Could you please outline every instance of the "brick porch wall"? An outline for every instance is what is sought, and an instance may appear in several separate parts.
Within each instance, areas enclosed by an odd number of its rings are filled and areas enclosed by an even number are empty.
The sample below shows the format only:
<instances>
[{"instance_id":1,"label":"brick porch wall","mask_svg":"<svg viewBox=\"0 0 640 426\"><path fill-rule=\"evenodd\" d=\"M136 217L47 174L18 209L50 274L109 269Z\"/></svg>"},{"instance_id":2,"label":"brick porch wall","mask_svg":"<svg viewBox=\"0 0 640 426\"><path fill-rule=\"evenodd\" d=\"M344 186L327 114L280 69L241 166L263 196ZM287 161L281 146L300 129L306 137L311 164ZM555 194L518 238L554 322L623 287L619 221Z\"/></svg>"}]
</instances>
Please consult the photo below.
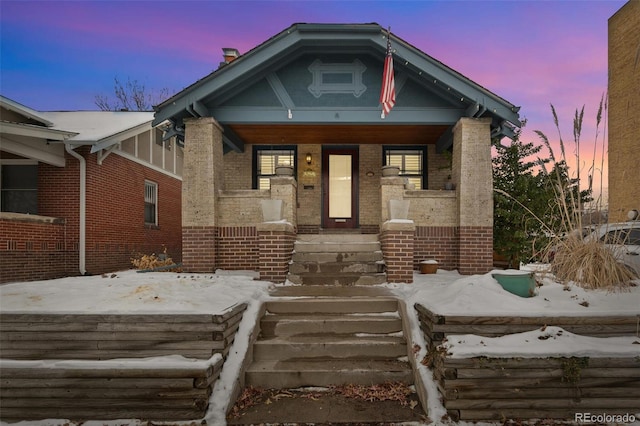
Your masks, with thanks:
<instances>
[{"instance_id":1,"label":"brick porch wall","mask_svg":"<svg viewBox=\"0 0 640 426\"><path fill-rule=\"evenodd\" d=\"M493 229L490 227L476 227L468 226L466 227L460 227L459 232L460 238L459 272L462 274L483 274L493 270Z\"/></svg>"},{"instance_id":2,"label":"brick porch wall","mask_svg":"<svg viewBox=\"0 0 640 426\"><path fill-rule=\"evenodd\" d=\"M260 279L277 283L281 283L285 282L289 266L292 256L296 235L293 226L288 223L263 223L258 225L259 255L259 263Z\"/></svg>"},{"instance_id":3,"label":"brick porch wall","mask_svg":"<svg viewBox=\"0 0 640 426\"><path fill-rule=\"evenodd\" d=\"M255 226L230 226L216 228L216 241L217 250L216 268L232 270L258 270L259 265L259 242L257 230Z\"/></svg>"},{"instance_id":4,"label":"brick porch wall","mask_svg":"<svg viewBox=\"0 0 640 426\"><path fill-rule=\"evenodd\" d=\"M385 222L382 227L382 231L380 235L380 242L386 267L388 282L397 283L401 282L408 283L413 283L413 272L414 246L415 232L413 224L398 224Z\"/></svg>"},{"instance_id":5,"label":"brick porch wall","mask_svg":"<svg viewBox=\"0 0 640 426\"><path fill-rule=\"evenodd\" d=\"M183 226L182 231L183 238L182 247L183 270L187 272L202 273L215 272L216 258L215 244L216 228L212 226Z\"/></svg>"},{"instance_id":6,"label":"brick porch wall","mask_svg":"<svg viewBox=\"0 0 640 426\"><path fill-rule=\"evenodd\" d=\"M420 261L427 259L433 259L437 260L439 264L439 268L450 270L458 268L459 250L459 236L457 227L435 226L416 226L414 248L414 259L413 268L418 270Z\"/></svg>"}]
</instances>

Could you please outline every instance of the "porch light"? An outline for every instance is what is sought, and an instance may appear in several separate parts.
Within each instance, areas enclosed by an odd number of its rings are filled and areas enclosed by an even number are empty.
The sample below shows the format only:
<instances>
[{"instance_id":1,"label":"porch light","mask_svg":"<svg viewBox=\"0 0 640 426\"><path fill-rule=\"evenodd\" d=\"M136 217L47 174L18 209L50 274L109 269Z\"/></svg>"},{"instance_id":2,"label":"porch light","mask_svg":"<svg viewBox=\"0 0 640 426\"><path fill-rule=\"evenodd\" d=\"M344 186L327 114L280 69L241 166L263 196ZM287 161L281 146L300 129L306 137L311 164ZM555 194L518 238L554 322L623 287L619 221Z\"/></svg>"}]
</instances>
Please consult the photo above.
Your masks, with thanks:
<instances>
[{"instance_id":1,"label":"porch light","mask_svg":"<svg viewBox=\"0 0 640 426\"><path fill-rule=\"evenodd\" d=\"M310 165L312 161L312 155L311 153L307 153L306 156L306 161L308 165Z\"/></svg>"}]
</instances>

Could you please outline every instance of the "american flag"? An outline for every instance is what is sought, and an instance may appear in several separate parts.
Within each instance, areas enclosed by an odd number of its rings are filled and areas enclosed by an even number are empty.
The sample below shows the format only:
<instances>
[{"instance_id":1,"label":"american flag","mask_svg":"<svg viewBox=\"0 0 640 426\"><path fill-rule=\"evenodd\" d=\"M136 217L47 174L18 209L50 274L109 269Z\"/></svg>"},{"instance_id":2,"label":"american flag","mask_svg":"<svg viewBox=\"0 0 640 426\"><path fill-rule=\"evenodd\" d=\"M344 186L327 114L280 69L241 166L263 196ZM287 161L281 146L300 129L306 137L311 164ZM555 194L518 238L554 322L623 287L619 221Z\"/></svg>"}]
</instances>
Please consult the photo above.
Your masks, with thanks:
<instances>
[{"instance_id":1,"label":"american flag","mask_svg":"<svg viewBox=\"0 0 640 426\"><path fill-rule=\"evenodd\" d=\"M395 96L396 98L393 64L390 37L390 32L388 29L387 36L387 51L384 66L382 85L380 96L380 102L382 106L382 112L381 116L383 119L387 113L388 115L395 104Z\"/></svg>"}]
</instances>

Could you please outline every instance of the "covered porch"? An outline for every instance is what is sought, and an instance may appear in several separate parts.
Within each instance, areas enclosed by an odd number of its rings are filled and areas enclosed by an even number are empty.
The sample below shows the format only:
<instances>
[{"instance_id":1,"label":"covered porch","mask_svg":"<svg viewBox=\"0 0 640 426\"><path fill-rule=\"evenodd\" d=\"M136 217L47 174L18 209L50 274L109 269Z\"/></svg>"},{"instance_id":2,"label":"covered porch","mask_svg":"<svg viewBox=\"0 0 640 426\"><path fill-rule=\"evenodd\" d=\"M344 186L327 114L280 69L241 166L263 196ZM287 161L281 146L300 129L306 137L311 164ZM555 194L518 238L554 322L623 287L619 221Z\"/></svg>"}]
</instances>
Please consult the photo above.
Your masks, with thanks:
<instances>
[{"instance_id":1,"label":"covered porch","mask_svg":"<svg viewBox=\"0 0 640 426\"><path fill-rule=\"evenodd\" d=\"M512 136L513 127L519 125L517 108L391 34L395 66L397 101L392 113L382 118L378 101L387 34L378 24L340 25L296 24L244 55L225 48L225 63L216 71L157 107L155 122L171 121L166 137L176 136L185 144L182 207L184 269L196 272L209 272L218 268L259 270L263 279L284 282L296 237L302 234L349 232L379 235L389 282L409 282L420 259L435 258L444 269L458 269L462 274L487 272L492 266L492 212L491 139ZM282 200L282 212L276 219L264 217L262 207L269 200ZM403 202L408 211L404 217L392 217L389 210L390 201ZM383 167L398 166L398 175L383 176ZM277 175L275 166L290 166L289 175Z\"/></svg>"}]
</instances>

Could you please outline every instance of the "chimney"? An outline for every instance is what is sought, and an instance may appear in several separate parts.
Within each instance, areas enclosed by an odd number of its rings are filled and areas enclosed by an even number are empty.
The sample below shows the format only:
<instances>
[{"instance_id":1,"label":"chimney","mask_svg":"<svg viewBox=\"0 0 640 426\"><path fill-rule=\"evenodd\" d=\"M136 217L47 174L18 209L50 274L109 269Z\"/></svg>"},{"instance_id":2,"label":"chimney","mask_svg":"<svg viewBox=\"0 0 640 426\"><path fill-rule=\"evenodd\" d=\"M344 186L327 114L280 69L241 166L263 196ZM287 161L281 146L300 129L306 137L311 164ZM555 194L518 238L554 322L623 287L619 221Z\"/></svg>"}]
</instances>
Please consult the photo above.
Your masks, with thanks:
<instances>
[{"instance_id":1,"label":"chimney","mask_svg":"<svg viewBox=\"0 0 640 426\"><path fill-rule=\"evenodd\" d=\"M239 54L238 50L234 48L225 48L221 49L223 50L224 63L227 64L231 63L233 61L238 58Z\"/></svg>"}]
</instances>

